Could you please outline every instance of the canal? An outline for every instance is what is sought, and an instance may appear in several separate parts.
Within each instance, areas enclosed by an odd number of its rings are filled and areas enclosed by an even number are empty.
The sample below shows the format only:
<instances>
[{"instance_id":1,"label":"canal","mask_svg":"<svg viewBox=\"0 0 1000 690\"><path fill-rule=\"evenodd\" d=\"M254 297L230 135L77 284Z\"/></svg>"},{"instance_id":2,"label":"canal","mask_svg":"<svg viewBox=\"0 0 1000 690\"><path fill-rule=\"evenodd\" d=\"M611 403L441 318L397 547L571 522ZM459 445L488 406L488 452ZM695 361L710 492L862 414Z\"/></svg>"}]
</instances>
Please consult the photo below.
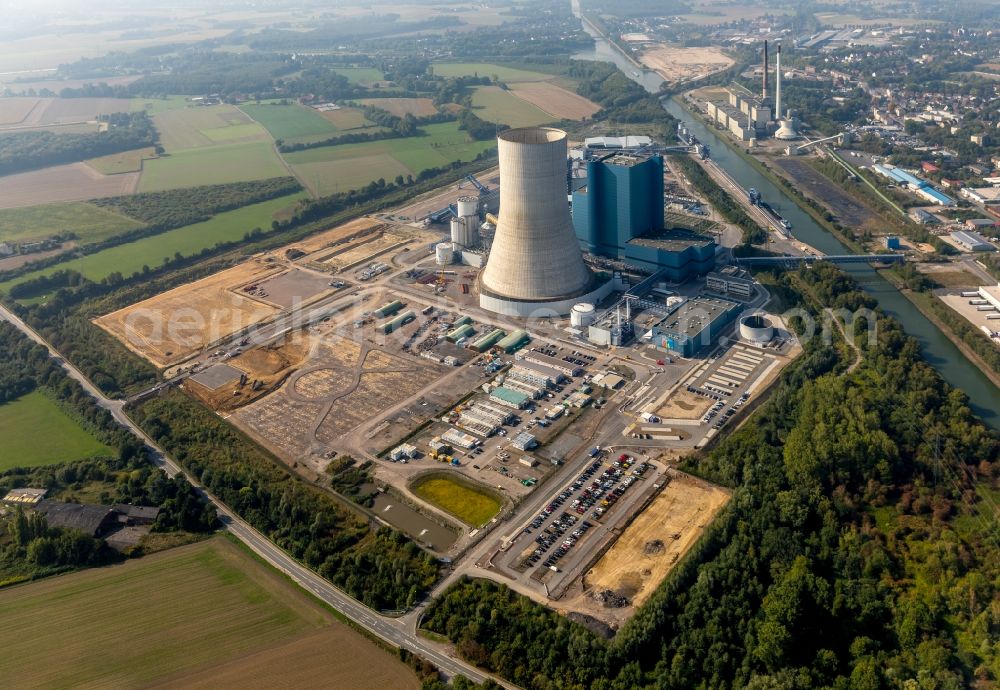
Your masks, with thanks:
<instances>
[{"instance_id":1,"label":"canal","mask_svg":"<svg viewBox=\"0 0 1000 690\"><path fill-rule=\"evenodd\" d=\"M1000 390L932 323L894 286L869 266L851 265L842 267L858 281L863 289L877 299L882 309L899 320L906 332L918 341L924 359L936 369L948 383L964 391L969 396L971 408L991 427L1000 429ZM745 188L755 187L763 199L780 209L780 213L792 223L792 232L796 238L826 254L849 254L853 252L820 226L777 186L755 169L730 148L730 144L688 113L672 99L664 99L663 106L672 116L687 123L696 137L709 146L712 158ZM595 39L595 48L573 55L575 59L613 62L628 76L652 93L658 92L663 80L656 72L638 70L608 42L584 22L583 29Z\"/></svg>"}]
</instances>

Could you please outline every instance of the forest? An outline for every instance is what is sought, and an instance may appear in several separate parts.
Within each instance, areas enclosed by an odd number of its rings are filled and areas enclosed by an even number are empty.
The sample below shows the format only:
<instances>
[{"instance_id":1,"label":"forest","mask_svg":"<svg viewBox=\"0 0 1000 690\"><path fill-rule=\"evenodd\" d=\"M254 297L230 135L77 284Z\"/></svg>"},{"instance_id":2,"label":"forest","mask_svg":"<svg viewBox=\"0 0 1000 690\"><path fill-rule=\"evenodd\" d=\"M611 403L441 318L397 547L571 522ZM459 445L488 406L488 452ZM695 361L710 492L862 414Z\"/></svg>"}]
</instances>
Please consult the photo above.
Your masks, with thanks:
<instances>
[{"instance_id":1,"label":"forest","mask_svg":"<svg viewBox=\"0 0 1000 690\"><path fill-rule=\"evenodd\" d=\"M331 494L303 482L281 467L277 461L213 413L179 391L171 391L134 405L129 414L178 462L230 508L298 560L373 609L405 609L413 605L438 578L437 560L398 532L384 527L371 529L364 518L339 503Z\"/></svg>"},{"instance_id":2,"label":"forest","mask_svg":"<svg viewBox=\"0 0 1000 690\"><path fill-rule=\"evenodd\" d=\"M158 134L149 116L144 111L136 113L116 113L104 118L109 126L107 131L94 133L58 134L48 131L17 132L0 135L0 176L43 168L155 145L158 140Z\"/></svg>"},{"instance_id":3,"label":"forest","mask_svg":"<svg viewBox=\"0 0 1000 690\"><path fill-rule=\"evenodd\" d=\"M712 450L688 459L687 471L734 489L733 500L655 593L609 644L599 640L584 628L494 583L462 580L429 607L423 626L456 642L460 655L527 688L868 688L897 687L955 689L995 683L1000 674L1000 652L994 643L1000 633L1000 539L996 526L1000 440L970 412L964 394L948 386L920 356L918 345L890 317L879 315L875 342L858 341L865 357L856 371L845 373L850 358L842 341L809 340L805 354L787 370L770 399L747 423ZM821 306L852 309L875 306L847 275L820 263L813 268L773 276L773 280L815 314Z\"/></svg>"}]
</instances>

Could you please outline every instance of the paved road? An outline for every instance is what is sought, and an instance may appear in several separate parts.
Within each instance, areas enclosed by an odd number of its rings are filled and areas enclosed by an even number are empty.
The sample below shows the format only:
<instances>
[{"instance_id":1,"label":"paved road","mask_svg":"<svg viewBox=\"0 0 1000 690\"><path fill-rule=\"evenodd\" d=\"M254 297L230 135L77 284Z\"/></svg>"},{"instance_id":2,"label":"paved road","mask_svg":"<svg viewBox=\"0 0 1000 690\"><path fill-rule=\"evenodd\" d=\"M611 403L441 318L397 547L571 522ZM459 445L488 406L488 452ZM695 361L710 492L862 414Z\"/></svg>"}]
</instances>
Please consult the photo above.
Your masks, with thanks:
<instances>
[{"instance_id":1,"label":"paved road","mask_svg":"<svg viewBox=\"0 0 1000 690\"><path fill-rule=\"evenodd\" d=\"M205 499L214 505L225 528L271 565L287 575L311 594L323 601L363 628L392 644L415 653L433 663L448 677L460 674L480 684L489 676L468 664L451 656L446 647L429 641L415 634L416 611L403 618L394 618L381 615L341 591L315 573L299 563L234 513L223 503L192 478L184 475ZM184 474L182 468L176 463L123 412L124 401L108 399L84 374L68 361L38 334L8 309L0 305L0 319L10 322L34 341L47 348L50 354L97 402L99 406L109 411L117 421L149 446L151 461L171 476ZM515 687L497 678L492 678L506 687Z\"/></svg>"}]
</instances>

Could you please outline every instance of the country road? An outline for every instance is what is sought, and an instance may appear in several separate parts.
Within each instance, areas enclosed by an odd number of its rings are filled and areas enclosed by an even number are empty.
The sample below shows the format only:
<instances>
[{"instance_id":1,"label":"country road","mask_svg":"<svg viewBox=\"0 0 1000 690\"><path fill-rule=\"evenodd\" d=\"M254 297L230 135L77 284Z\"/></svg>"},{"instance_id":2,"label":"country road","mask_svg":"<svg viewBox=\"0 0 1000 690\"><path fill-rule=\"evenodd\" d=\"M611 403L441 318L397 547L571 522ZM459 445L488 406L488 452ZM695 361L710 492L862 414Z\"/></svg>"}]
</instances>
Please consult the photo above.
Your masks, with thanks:
<instances>
[{"instance_id":1,"label":"country road","mask_svg":"<svg viewBox=\"0 0 1000 690\"><path fill-rule=\"evenodd\" d=\"M149 449L150 460L170 476L183 475L209 503L214 506L225 529L273 567L284 573L308 592L333 608L362 628L389 643L418 655L432 663L449 677L460 674L480 684L488 677L507 688L516 687L498 678L487 674L452 656L446 646L421 638L416 631L417 610L402 618L383 616L343 592L298 562L233 512L203 486L185 473L123 410L124 401L109 399L80 371L31 328L5 307L0 304L0 319L8 321L35 342L47 348L52 358L95 399L99 406L109 411L118 422L146 444Z\"/></svg>"}]
</instances>

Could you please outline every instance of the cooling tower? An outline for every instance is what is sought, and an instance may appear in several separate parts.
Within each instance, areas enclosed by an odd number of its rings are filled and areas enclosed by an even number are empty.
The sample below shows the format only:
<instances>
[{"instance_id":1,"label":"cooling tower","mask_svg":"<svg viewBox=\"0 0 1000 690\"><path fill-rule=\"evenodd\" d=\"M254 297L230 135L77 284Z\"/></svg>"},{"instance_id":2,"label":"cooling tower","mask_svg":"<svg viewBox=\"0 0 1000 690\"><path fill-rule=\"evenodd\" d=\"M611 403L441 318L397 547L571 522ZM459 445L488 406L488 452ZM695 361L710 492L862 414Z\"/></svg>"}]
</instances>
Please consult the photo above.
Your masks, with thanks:
<instances>
[{"instance_id":1,"label":"cooling tower","mask_svg":"<svg viewBox=\"0 0 1000 690\"><path fill-rule=\"evenodd\" d=\"M593 287L593 276L585 265L573 228L567 201L566 161L567 157L566 132L551 128L523 128L504 131L498 138L500 177L500 211L494 239L486 267L481 276L482 295L509 302L555 303L581 296ZM569 313L570 303L563 313Z\"/></svg>"}]
</instances>

